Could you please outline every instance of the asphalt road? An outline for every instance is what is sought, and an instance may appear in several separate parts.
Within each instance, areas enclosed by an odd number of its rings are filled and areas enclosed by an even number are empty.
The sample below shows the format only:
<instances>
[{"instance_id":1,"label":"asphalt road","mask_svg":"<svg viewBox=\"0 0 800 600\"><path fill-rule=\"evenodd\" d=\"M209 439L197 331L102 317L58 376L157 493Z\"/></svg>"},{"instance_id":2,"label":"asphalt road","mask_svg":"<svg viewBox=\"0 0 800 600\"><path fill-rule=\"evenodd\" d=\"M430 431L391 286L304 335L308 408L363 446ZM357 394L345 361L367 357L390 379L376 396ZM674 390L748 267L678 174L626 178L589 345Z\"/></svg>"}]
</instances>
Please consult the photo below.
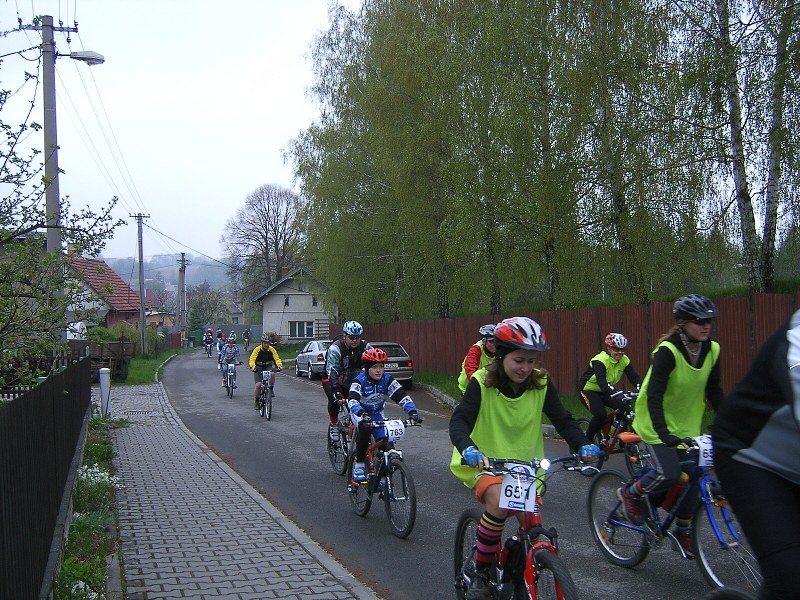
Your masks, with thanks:
<instances>
[{"instance_id":1,"label":"asphalt road","mask_svg":"<svg viewBox=\"0 0 800 600\"><path fill-rule=\"evenodd\" d=\"M178 356L166 365L162 379L170 400L187 427L292 520L383 598L397 600L453 598L453 546L456 521L464 509L477 505L471 493L449 473L450 444L447 429L450 412L425 391L415 390L410 393L425 418L423 427L410 429L399 446L416 482L418 513L414 530L405 541L392 536L382 503L375 501L365 519L353 514L343 478L332 472L326 449L327 415L320 382L295 377L293 367L277 375L272 422L265 421L253 408L253 374L244 366L239 367L238 387L234 399L227 399L214 359L199 351ZM616 600L621 597L690 600L701 597L710 590L693 561L684 560L666 544L633 570L610 565L601 555L592 538L586 514L586 493L591 480L574 473L560 473L551 478L543 508L544 525L558 528L561 552L583 597L598 600ZM569 453L563 441L547 441L545 450L550 457ZM387 417L399 418L403 412L393 403L386 410Z\"/></svg>"}]
</instances>

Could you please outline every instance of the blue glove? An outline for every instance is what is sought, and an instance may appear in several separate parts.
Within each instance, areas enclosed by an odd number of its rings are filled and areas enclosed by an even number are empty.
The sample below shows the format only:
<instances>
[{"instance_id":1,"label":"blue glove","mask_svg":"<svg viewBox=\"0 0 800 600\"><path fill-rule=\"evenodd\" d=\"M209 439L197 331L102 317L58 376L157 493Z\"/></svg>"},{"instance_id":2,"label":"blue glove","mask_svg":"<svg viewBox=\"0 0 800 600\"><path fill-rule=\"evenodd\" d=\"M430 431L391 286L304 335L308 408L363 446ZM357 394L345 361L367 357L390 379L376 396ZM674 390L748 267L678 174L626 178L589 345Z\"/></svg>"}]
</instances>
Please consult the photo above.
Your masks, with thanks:
<instances>
[{"instance_id":1,"label":"blue glove","mask_svg":"<svg viewBox=\"0 0 800 600\"><path fill-rule=\"evenodd\" d=\"M475 446L469 446L463 451L462 455L464 459L470 467L478 467L485 455L478 450Z\"/></svg>"},{"instance_id":2,"label":"blue glove","mask_svg":"<svg viewBox=\"0 0 800 600\"><path fill-rule=\"evenodd\" d=\"M600 451L598 446L594 444L588 444L590 445L585 445L580 448L579 452L582 459L595 459L600 457Z\"/></svg>"}]
</instances>

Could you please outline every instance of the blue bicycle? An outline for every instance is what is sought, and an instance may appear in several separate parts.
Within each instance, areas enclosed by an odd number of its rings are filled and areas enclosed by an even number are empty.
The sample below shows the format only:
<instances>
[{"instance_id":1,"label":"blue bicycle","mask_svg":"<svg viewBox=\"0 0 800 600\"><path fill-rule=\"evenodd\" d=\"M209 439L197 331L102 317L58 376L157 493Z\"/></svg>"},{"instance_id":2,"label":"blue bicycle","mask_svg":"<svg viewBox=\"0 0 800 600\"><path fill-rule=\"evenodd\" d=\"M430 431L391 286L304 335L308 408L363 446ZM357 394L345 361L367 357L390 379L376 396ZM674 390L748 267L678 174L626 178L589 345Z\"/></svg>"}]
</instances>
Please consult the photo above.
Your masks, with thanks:
<instances>
[{"instance_id":1,"label":"blue bicycle","mask_svg":"<svg viewBox=\"0 0 800 600\"><path fill-rule=\"evenodd\" d=\"M643 525L634 525L625 518L617 492L619 487L632 481L617 471L607 470L596 475L590 487L588 498L588 513L593 536L601 551L611 563L628 568L638 565L645 559L651 549L660 547L665 539L669 539L675 549L688 558L670 529L682 500L690 490L699 489L701 499L692 518L693 550L699 568L710 585L717 588L734 587L750 592L758 591L763 581L758 563L718 482L713 475L711 436L701 436L694 439L688 449L694 465L689 475L689 483L675 501L670 510L666 512L652 505L647 497L643 496L645 520Z\"/></svg>"}]
</instances>

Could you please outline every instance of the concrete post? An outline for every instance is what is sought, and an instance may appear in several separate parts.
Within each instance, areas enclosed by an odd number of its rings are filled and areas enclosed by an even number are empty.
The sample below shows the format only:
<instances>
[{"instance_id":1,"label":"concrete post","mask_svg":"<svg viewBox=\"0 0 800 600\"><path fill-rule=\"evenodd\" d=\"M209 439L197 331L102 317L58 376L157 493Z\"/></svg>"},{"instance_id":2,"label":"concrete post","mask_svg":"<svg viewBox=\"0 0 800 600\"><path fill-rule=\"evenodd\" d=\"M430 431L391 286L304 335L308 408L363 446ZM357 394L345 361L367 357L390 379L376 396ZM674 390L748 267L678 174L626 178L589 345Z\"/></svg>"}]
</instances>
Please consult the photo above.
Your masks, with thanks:
<instances>
[{"instance_id":1,"label":"concrete post","mask_svg":"<svg viewBox=\"0 0 800 600\"><path fill-rule=\"evenodd\" d=\"M110 368L100 368L99 371L100 395L101 403L101 413L104 418L112 418L112 413L110 401L111 373Z\"/></svg>"}]
</instances>

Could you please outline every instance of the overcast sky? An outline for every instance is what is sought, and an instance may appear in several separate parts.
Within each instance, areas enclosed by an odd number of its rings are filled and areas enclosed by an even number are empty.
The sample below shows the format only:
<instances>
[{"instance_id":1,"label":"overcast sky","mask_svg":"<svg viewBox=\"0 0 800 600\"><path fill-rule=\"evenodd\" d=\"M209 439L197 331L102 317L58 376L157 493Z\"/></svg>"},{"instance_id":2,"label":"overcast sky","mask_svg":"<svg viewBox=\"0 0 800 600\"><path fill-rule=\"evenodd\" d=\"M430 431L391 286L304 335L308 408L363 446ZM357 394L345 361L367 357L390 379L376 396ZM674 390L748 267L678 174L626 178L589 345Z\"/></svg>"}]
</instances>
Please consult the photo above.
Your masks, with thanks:
<instances>
[{"instance_id":1,"label":"overcast sky","mask_svg":"<svg viewBox=\"0 0 800 600\"><path fill-rule=\"evenodd\" d=\"M18 16L28 25L34 15L51 15L67 27L78 21L78 34L55 33L58 53L92 50L105 56L105 64L91 67L63 56L56 61L56 89L61 197L68 195L73 207L101 206L117 195L120 199L114 214L126 220L102 253L106 258L137 255L136 221L129 214L145 213L144 256L182 252L222 257L219 239L226 223L253 190L266 183L296 189L290 165L283 162L282 149L317 117L318 109L306 94L312 82L310 45L315 35L328 26L328 0L0 0L0 30L16 29ZM17 90L25 70L34 71L38 63L7 55L0 66L0 88ZM0 55L41 44L40 31L13 32L0 40ZM10 117L30 103L33 86L26 86L12 97L2 114L3 121L15 123ZM43 122L41 102L38 98L31 119ZM339 0L348 7L358 7L358 0ZM34 60L38 53L30 51L24 56ZM233 241L245 233L230 232Z\"/></svg>"}]
</instances>

